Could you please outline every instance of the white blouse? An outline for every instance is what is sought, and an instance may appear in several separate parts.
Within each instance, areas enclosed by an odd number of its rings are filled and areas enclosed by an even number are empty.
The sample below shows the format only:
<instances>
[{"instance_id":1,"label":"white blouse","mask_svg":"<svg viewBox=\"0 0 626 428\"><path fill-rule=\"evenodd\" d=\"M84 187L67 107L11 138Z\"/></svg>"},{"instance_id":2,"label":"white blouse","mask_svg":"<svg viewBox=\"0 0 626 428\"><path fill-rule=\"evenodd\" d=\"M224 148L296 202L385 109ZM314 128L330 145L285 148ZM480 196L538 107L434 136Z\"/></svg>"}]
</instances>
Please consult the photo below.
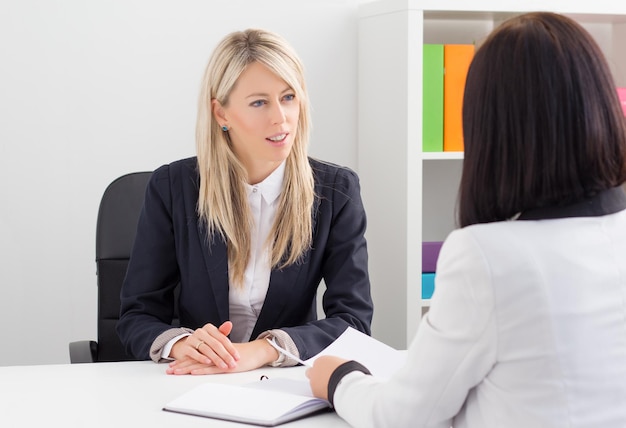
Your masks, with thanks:
<instances>
[{"instance_id":1,"label":"white blouse","mask_svg":"<svg viewBox=\"0 0 626 428\"><path fill-rule=\"evenodd\" d=\"M276 170L263 181L254 185L246 185L248 192L248 199L254 222L252 231L251 252L250 259L244 274L244 283L242 288L231 286L229 290L229 301L230 319L233 323L233 329L230 335L231 342L248 342L264 302L269 285L271 271L269 247L266 245L269 234L274 222L284 177L285 161Z\"/></svg>"}]
</instances>

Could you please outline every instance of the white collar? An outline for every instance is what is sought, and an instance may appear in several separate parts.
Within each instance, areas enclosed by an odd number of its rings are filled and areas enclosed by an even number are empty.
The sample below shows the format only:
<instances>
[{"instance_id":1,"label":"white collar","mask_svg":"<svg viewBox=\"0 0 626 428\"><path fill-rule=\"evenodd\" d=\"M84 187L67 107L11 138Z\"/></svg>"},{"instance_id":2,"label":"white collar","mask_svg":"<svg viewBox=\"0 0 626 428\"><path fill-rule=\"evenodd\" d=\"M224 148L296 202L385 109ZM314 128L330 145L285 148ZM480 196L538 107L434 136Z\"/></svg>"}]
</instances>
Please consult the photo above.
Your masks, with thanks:
<instances>
[{"instance_id":1,"label":"white collar","mask_svg":"<svg viewBox=\"0 0 626 428\"><path fill-rule=\"evenodd\" d=\"M268 204L272 204L282 192L283 182L286 162L284 160L268 177L261 182L254 185L246 184L246 188L248 191L248 195L256 191L261 193L262 196Z\"/></svg>"}]
</instances>

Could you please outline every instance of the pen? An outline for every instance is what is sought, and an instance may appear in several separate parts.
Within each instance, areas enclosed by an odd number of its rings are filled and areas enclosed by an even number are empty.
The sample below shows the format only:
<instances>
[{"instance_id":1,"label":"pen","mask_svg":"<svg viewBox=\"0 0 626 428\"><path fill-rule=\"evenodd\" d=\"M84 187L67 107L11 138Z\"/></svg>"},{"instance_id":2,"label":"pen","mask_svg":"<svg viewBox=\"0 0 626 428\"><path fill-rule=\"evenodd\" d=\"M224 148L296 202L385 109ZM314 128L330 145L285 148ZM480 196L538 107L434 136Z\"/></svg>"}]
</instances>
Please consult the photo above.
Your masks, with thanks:
<instances>
[{"instance_id":1,"label":"pen","mask_svg":"<svg viewBox=\"0 0 626 428\"><path fill-rule=\"evenodd\" d=\"M275 342L275 337L270 340L271 339L267 338L266 339L270 344L273 347L279 352L303 365L308 367L312 367L312 365L300 359L286 350L281 347Z\"/></svg>"}]
</instances>

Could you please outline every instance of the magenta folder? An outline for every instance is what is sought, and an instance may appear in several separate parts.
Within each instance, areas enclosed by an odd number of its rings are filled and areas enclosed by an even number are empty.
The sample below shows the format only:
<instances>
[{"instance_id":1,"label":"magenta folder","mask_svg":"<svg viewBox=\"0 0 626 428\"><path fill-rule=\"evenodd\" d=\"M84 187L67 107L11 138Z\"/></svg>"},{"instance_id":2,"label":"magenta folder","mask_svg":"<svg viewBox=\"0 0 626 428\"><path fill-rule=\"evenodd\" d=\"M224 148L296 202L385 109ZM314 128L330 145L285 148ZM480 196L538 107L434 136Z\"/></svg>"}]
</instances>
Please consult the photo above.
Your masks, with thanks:
<instances>
[{"instance_id":1,"label":"magenta folder","mask_svg":"<svg viewBox=\"0 0 626 428\"><path fill-rule=\"evenodd\" d=\"M617 90L620 101L624 115L626 116L626 87L618 87Z\"/></svg>"}]
</instances>

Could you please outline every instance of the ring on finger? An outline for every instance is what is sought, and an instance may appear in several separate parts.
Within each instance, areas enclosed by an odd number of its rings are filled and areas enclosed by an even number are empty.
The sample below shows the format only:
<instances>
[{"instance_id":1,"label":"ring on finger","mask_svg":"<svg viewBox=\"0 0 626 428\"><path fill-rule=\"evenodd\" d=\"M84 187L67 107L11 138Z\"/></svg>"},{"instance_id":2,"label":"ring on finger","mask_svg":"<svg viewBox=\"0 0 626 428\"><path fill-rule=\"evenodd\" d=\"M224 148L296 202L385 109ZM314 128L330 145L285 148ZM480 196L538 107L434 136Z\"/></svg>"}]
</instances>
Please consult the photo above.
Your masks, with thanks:
<instances>
[{"instance_id":1,"label":"ring on finger","mask_svg":"<svg viewBox=\"0 0 626 428\"><path fill-rule=\"evenodd\" d=\"M196 351L199 351L200 346L205 343L203 340L199 340L199 341L195 347Z\"/></svg>"}]
</instances>

